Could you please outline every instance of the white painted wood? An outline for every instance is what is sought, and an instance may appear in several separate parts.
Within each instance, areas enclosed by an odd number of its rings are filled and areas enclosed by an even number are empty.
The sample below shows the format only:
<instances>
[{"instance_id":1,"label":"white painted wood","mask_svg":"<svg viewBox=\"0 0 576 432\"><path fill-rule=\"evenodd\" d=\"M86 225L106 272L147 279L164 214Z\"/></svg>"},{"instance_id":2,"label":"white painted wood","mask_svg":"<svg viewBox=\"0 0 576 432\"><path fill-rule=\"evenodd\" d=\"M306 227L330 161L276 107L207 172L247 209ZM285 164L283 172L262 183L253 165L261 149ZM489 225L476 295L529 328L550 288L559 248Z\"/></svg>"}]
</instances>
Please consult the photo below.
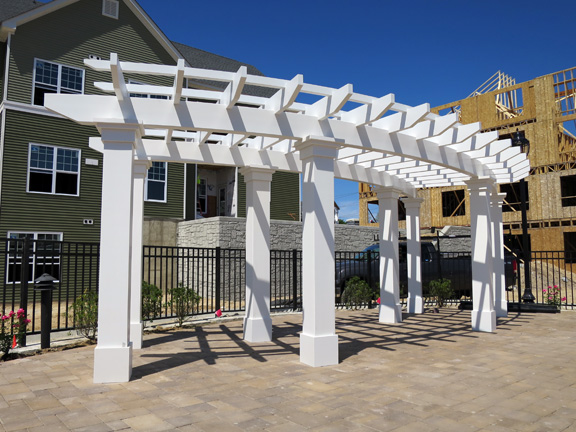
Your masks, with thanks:
<instances>
[{"instance_id":1,"label":"white painted wood","mask_svg":"<svg viewBox=\"0 0 576 432\"><path fill-rule=\"evenodd\" d=\"M408 294L407 309L409 313L421 314L424 310L424 304L422 296L421 254L420 231L420 211L421 205L424 200L420 198L404 198L403 201L406 211L406 227L407 249Z\"/></svg>"},{"instance_id":2,"label":"white painted wood","mask_svg":"<svg viewBox=\"0 0 576 432\"><path fill-rule=\"evenodd\" d=\"M334 249L334 222L333 218L334 206L334 162L339 144L330 140L318 140L310 139L305 141L298 147L303 166L302 183L302 202L303 224L302 253L303 328L300 337L300 361L313 367L338 364L338 337L335 330L335 272Z\"/></svg>"},{"instance_id":3,"label":"white painted wood","mask_svg":"<svg viewBox=\"0 0 576 432\"><path fill-rule=\"evenodd\" d=\"M506 290L504 248L503 237L504 239L503 226L502 206L507 193L498 194L496 187L491 193L491 212L493 252L493 279L494 305L497 317L508 317L508 306Z\"/></svg>"},{"instance_id":4,"label":"white painted wood","mask_svg":"<svg viewBox=\"0 0 576 432\"><path fill-rule=\"evenodd\" d=\"M142 349L143 329L141 304L142 300L142 261L143 235L144 192L146 179L148 170L151 165L150 161L134 161L133 170L133 191L132 226L132 249L134 252L131 258L131 284L130 307L130 340L133 349Z\"/></svg>"},{"instance_id":5,"label":"white painted wood","mask_svg":"<svg viewBox=\"0 0 576 432\"><path fill-rule=\"evenodd\" d=\"M473 299L472 326L473 331L494 332L496 329L496 313L494 309L494 304L492 284L493 283L492 234L490 195L494 184L493 180L486 178L475 178L466 182L470 193L470 205L472 240L472 295Z\"/></svg>"},{"instance_id":6,"label":"white painted wood","mask_svg":"<svg viewBox=\"0 0 576 432\"><path fill-rule=\"evenodd\" d=\"M103 144L103 170L101 224L98 331L98 343L94 352L94 381L98 383L129 382L132 368L132 346L129 335L130 313L130 298L132 239L132 221L133 183L132 179L135 141L139 130L132 125L99 125Z\"/></svg>"},{"instance_id":7,"label":"white painted wood","mask_svg":"<svg viewBox=\"0 0 576 432\"><path fill-rule=\"evenodd\" d=\"M245 167L240 170L246 183L246 315L244 319L244 339L251 342L264 342L272 340L272 323L270 315L270 209L271 184L273 171L267 168L255 167Z\"/></svg>"},{"instance_id":8,"label":"white painted wood","mask_svg":"<svg viewBox=\"0 0 576 432\"><path fill-rule=\"evenodd\" d=\"M398 220L398 200L400 195L400 191L390 188L377 188L376 191L378 199L379 209L378 218L379 222L380 272L380 293L381 303L379 309L379 321L385 323L398 323L402 322L402 307L400 303L399 271Z\"/></svg>"}]
</instances>

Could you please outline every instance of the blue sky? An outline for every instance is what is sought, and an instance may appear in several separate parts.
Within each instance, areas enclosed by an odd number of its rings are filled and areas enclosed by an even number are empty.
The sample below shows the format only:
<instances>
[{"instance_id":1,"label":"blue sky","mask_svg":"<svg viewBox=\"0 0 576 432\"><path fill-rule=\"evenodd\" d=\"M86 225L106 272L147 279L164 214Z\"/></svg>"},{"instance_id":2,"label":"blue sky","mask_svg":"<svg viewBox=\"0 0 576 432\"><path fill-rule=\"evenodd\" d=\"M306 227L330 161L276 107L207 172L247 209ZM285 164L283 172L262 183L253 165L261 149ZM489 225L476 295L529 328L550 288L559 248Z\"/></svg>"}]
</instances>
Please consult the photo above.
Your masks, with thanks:
<instances>
[{"instance_id":1,"label":"blue sky","mask_svg":"<svg viewBox=\"0 0 576 432\"><path fill-rule=\"evenodd\" d=\"M434 106L465 98L498 70L505 72L518 82L576 66L576 45L574 41L576 0L537 1L533 0L412 0L403 2L386 0L305 0L277 1L237 0L207 1L177 0L139 0L140 4L170 39L179 42L254 65L268 76L289 79L299 73L303 74L305 82L334 87L352 83L356 92L377 96L394 93L397 101L411 106L427 102ZM335 196L343 218L358 217L357 183L336 180Z\"/></svg>"}]
</instances>

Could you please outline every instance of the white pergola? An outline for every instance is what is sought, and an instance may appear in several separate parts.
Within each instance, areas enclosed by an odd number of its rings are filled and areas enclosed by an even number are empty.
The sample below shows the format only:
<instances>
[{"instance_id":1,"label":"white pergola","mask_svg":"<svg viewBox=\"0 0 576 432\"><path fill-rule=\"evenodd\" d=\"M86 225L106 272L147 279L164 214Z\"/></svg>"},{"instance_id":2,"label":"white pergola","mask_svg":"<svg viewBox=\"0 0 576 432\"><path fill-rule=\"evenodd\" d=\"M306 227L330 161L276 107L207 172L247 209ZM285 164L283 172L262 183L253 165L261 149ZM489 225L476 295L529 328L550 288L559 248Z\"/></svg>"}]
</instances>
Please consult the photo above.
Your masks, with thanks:
<instances>
[{"instance_id":1,"label":"white pergola","mask_svg":"<svg viewBox=\"0 0 576 432\"><path fill-rule=\"evenodd\" d=\"M480 123L460 125L456 114L441 116L430 112L429 104L412 107L396 102L393 93L379 98L355 93L350 84L336 89L305 83L301 74L289 80L250 75L243 66L235 73L187 67L182 59L175 66L122 62L112 53L109 60L84 60L87 67L111 73L111 82L94 83L97 88L111 95L46 95L45 107L79 123L97 126L102 136L89 139L91 147L103 153L102 214L98 344L95 349L94 382L124 382L130 380L132 351L142 347L141 300L143 193L147 170L152 161L239 166L247 184L246 259L246 315L244 321L244 339L253 342L271 341L272 329L269 306L270 270L269 257L269 210L271 174L276 171L302 172L303 252L303 328L300 338L300 361L313 366L338 364L338 337L335 332L334 237L333 206L335 177L376 185L380 210L380 323L400 323L402 318L399 294L397 199L406 195L409 289L408 312L423 313L420 267L419 215L421 200L416 197L416 188L459 185L466 185L471 195L473 300L472 330L492 332L496 327L496 316L506 316L502 235L502 195L497 193L496 184L518 181L529 174L529 161L509 140L499 141L497 132L480 133ZM126 84L124 73L169 77L172 86ZM185 88L184 82L218 81L225 84L225 89L202 90ZM259 97L242 94L245 85L276 90L272 97ZM297 101L301 94L314 94L318 101L309 104ZM130 97L131 93L164 96L168 99Z\"/></svg>"}]
</instances>

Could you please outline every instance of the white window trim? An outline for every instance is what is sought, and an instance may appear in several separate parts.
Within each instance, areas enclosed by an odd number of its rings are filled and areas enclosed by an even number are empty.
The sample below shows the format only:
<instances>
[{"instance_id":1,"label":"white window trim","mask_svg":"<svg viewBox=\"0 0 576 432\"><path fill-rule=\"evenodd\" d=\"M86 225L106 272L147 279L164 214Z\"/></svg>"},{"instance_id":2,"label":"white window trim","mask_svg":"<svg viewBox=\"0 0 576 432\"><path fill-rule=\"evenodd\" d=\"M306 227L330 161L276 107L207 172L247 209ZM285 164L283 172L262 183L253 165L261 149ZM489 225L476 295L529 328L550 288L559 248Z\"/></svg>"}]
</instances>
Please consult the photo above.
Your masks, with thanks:
<instances>
[{"instance_id":1,"label":"white window trim","mask_svg":"<svg viewBox=\"0 0 576 432\"><path fill-rule=\"evenodd\" d=\"M51 235L55 235L59 236L59 240L53 240L61 243L63 240L63 232L49 232L39 231L35 232L31 231L7 231L7 240L17 240L15 239L10 239L12 234L33 234L33 240L38 240L38 235L42 234ZM7 284L19 284L22 282L9 281L9 274L8 267L11 263L10 259L11 255L9 249L9 243L7 243L7 255L5 275L5 279ZM37 243L34 241L34 247L32 255L32 269L35 269L36 247ZM34 283L34 276L35 275L31 274L28 283ZM60 266L63 264L58 256L58 265ZM16 256L13 258L17 258L18 254L16 252ZM54 282L58 282L61 280L58 279Z\"/></svg>"},{"instance_id":2,"label":"white window trim","mask_svg":"<svg viewBox=\"0 0 576 432\"><path fill-rule=\"evenodd\" d=\"M167 193L168 171L168 164L167 162L163 162L165 166L165 170L164 191L164 200L162 200L148 199L148 172L146 176L144 195L146 203L147 202L151 202L166 203L167 201ZM160 182L160 180L151 180L153 181ZM159 162L161 161L157 161L155 162Z\"/></svg>"},{"instance_id":3,"label":"white window trim","mask_svg":"<svg viewBox=\"0 0 576 432\"><path fill-rule=\"evenodd\" d=\"M120 18L119 17L119 10L120 6L118 0L103 0L102 3L102 15L108 17L116 19ZM107 13L106 10L106 4L108 3L114 3L116 7L116 13L115 15Z\"/></svg>"},{"instance_id":4,"label":"white window trim","mask_svg":"<svg viewBox=\"0 0 576 432\"><path fill-rule=\"evenodd\" d=\"M81 150L73 148L61 146L56 146L47 144L33 143L29 143L28 155L27 164L27 177L26 192L30 193L47 195L70 196L68 197L80 196L81 159L82 157ZM33 191L29 190L30 176L30 169L31 147L34 145L39 146L50 147L55 149L54 156L52 184L52 192L45 192ZM78 153L77 191L76 195L69 194L56 193L55 189L56 185L56 173L59 172L70 173L67 171L59 171L56 169L57 151L59 148L61 149L77 151Z\"/></svg>"},{"instance_id":5,"label":"white window trim","mask_svg":"<svg viewBox=\"0 0 576 432\"><path fill-rule=\"evenodd\" d=\"M61 82L62 66L82 71L82 87L80 92L75 94L84 94L85 82L85 69L60 63L35 57L34 59L33 74L32 78L33 80L31 105L34 105L35 96L36 88L36 67L37 61L40 61L53 64L58 66L58 73L57 94L61 94ZM38 83L41 85L44 83Z\"/></svg>"},{"instance_id":6,"label":"white window trim","mask_svg":"<svg viewBox=\"0 0 576 432\"><path fill-rule=\"evenodd\" d=\"M147 93L129 92L129 96L138 98L155 99L166 100L170 100L173 98L170 96L165 96L161 95L153 98L152 95ZM128 84L137 85L144 85L146 86L150 84L148 84L144 82L137 81L130 79L129 78L128 83Z\"/></svg>"}]
</instances>

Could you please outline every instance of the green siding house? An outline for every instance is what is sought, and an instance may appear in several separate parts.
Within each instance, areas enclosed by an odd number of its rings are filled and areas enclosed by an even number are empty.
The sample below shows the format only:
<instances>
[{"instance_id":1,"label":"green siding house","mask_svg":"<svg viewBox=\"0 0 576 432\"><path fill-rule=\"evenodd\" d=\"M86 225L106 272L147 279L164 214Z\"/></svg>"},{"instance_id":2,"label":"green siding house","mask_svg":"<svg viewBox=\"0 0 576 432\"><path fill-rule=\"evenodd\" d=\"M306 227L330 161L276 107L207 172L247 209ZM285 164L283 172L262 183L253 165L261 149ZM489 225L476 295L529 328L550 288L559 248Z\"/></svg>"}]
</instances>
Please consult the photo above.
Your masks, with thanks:
<instances>
[{"instance_id":1,"label":"green siding house","mask_svg":"<svg viewBox=\"0 0 576 432\"><path fill-rule=\"evenodd\" d=\"M0 24L0 237L20 238L24 236L41 239L87 242L98 242L100 234L102 155L88 146L88 138L99 134L95 128L76 124L49 111L42 105L45 93L100 94L93 82L111 80L108 75L85 67L83 61L87 58L108 59L111 52L116 52L121 60L174 65L180 57L193 67L236 71L242 63L168 40L135 0L55 0L45 3L29 0L1 0ZM183 220L214 216L241 216L245 214L244 185L235 169L154 162L148 173L145 194L145 217ZM297 174L277 173L272 184L272 219L299 220L299 180ZM165 84L145 77L127 75L126 79L135 84ZM218 83L188 82L189 87L214 88ZM255 67L247 65L249 73L262 75ZM256 90L246 88L246 94Z\"/></svg>"}]
</instances>

